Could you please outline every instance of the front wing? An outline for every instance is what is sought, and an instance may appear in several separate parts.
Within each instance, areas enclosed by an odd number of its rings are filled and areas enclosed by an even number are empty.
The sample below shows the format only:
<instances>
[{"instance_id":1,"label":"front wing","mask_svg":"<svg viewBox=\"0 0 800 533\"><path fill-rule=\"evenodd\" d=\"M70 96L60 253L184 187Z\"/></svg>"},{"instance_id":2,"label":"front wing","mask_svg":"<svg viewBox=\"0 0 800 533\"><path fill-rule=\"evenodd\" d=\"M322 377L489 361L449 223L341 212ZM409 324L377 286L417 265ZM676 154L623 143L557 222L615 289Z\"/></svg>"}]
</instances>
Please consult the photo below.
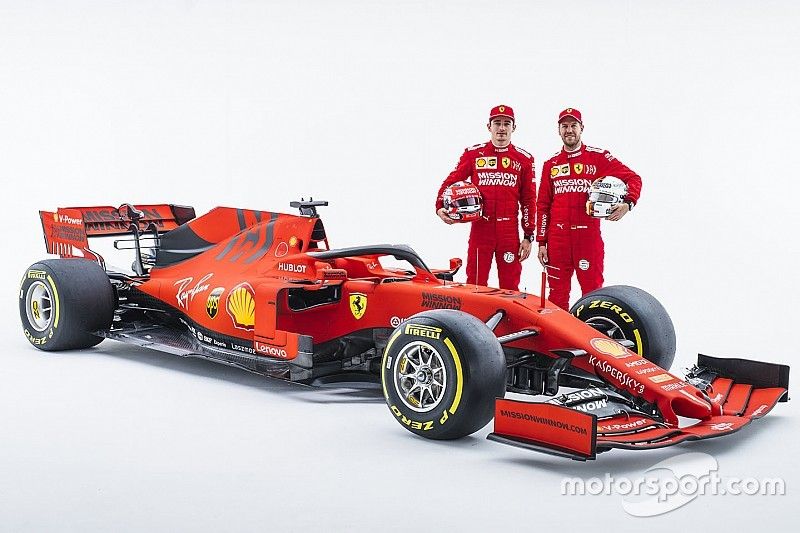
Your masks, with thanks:
<instances>
[{"instance_id":1,"label":"front wing","mask_svg":"<svg viewBox=\"0 0 800 533\"><path fill-rule=\"evenodd\" d=\"M686 441L712 438L731 434L766 414L779 402L788 401L789 366L739 359L724 359L700 355L697 364L687 375L687 381L704 393L715 414L684 426L666 423L655 411L647 412L622 395L605 389L593 388L560 397L545 403L535 403L504 399L497 399L494 432L487 436L490 440L578 460L594 459L597 454L614 448L631 449L651 449L669 446Z\"/></svg>"}]
</instances>

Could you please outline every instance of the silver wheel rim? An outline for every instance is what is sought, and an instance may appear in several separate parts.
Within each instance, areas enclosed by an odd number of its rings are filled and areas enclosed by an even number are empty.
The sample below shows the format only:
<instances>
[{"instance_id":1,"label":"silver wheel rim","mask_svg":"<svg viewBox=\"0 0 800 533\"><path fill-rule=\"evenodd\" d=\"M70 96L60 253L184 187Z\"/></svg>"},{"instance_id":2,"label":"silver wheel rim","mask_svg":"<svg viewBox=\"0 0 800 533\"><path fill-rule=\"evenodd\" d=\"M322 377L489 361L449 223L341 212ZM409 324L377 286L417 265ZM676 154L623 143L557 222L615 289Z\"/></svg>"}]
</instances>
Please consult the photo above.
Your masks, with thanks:
<instances>
[{"instance_id":1,"label":"silver wheel rim","mask_svg":"<svg viewBox=\"0 0 800 533\"><path fill-rule=\"evenodd\" d=\"M28 287L25 304L28 322L36 331L41 332L46 331L51 325L53 318L53 298L49 287L43 282L37 280Z\"/></svg>"},{"instance_id":2,"label":"silver wheel rim","mask_svg":"<svg viewBox=\"0 0 800 533\"><path fill-rule=\"evenodd\" d=\"M614 340L627 340L623 330L617 323L610 319L605 317L596 316L586 320L587 324L605 333L609 337Z\"/></svg>"},{"instance_id":3,"label":"silver wheel rim","mask_svg":"<svg viewBox=\"0 0 800 533\"><path fill-rule=\"evenodd\" d=\"M443 359L438 351L429 344L422 341L412 341L402 348L395 360L394 371L394 383L395 389L402 402L410 409L417 412L428 412L437 407L443 398L446 388L447 373Z\"/></svg>"}]
</instances>

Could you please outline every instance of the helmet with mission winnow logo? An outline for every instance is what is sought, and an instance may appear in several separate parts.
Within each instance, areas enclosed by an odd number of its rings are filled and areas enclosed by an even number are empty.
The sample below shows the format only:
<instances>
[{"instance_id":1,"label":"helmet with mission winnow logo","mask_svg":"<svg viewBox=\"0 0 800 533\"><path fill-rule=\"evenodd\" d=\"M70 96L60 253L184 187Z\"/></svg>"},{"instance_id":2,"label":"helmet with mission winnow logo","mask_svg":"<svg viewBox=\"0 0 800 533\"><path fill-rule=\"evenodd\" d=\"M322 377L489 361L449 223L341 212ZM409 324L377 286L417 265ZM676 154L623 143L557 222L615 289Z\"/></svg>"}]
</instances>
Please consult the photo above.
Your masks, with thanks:
<instances>
[{"instance_id":1,"label":"helmet with mission winnow logo","mask_svg":"<svg viewBox=\"0 0 800 533\"><path fill-rule=\"evenodd\" d=\"M457 222L471 222L480 218L482 209L482 197L477 186L467 182L460 181L448 186L444 191L442 197L445 210L448 217Z\"/></svg>"},{"instance_id":2,"label":"helmet with mission winnow logo","mask_svg":"<svg viewBox=\"0 0 800 533\"><path fill-rule=\"evenodd\" d=\"M588 215L599 218L605 218L609 216L613 208L624 201L627 194L627 185L619 178L612 176L607 176L594 181L589 190L588 197L586 204L586 211Z\"/></svg>"}]
</instances>

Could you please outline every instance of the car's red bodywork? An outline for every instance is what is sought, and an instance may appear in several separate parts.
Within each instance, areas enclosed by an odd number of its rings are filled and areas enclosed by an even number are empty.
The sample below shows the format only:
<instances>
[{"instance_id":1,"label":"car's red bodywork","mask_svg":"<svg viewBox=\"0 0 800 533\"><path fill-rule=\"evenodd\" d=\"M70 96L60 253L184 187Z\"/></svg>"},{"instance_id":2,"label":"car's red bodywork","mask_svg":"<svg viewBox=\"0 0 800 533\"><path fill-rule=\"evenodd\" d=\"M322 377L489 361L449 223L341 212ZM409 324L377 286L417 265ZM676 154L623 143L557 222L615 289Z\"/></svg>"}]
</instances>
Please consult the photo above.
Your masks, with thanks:
<instances>
[{"instance_id":1,"label":"car's red bodywork","mask_svg":"<svg viewBox=\"0 0 800 533\"><path fill-rule=\"evenodd\" d=\"M657 447L689 439L729 434L770 410L786 393L786 387L757 387L717 379L710 390L702 390L648 361L635 345L630 350L537 295L450 282L427 268L409 248L386 245L331 251L319 217L219 207L196 219L186 209L168 205L138 206L146 215L136 223L142 234L157 233L161 246L148 275L127 277L127 284L137 295L147 295L181 320L204 349L234 350L277 363L276 368L303 368L303 373L279 372L280 377L309 379L314 377L314 355L320 347L360 332L389 332L417 312L438 308L457 309L485 321L502 313L493 330L498 338L524 332L517 340L506 340L502 346L510 353L554 354L567 348L579 354L571 360L572 367L584 370L620 393L655 407L660 417L624 413L598 421L594 415L554 405L498 399L495 437L505 442L549 449L579 458L593 458L595 451L616 447ZM59 209L56 213L41 212L48 251L64 256L103 260L89 249L87 236L129 234L131 222L110 207ZM408 261L414 270L385 266L382 259L391 255ZM679 416L699 421L693 426L680 428ZM107 336L123 340L128 333L112 333ZM368 370L363 357L353 365ZM382 345L377 341L376 358Z\"/></svg>"}]
</instances>

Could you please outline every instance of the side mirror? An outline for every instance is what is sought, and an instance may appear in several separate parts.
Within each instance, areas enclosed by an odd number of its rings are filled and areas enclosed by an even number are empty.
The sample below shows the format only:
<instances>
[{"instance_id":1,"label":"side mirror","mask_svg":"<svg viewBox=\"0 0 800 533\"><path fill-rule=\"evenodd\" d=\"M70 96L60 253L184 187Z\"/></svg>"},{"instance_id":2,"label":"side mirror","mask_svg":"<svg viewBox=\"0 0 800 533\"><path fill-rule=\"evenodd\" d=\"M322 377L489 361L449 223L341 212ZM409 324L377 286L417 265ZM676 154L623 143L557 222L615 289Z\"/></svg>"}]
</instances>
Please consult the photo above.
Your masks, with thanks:
<instances>
[{"instance_id":1,"label":"side mirror","mask_svg":"<svg viewBox=\"0 0 800 533\"><path fill-rule=\"evenodd\" d=\"M321 262L316 262L315 266L316 274L315 278L316 284L303 286L307 290L316 290L328 285L339 285L347 280L348 274L346 269L332 268L329 263Z\"/></svg>"},{"instance_id":2,"label":"side mirror","mask_svg":"<svg viewBox=\"0 0 800 533\"><path fill-rule=\"evenodd\" d=\"M449 262L449 270L438 270L434 269L432 272L436 278L447 281L452 281L455 275L462 266L463 262L460 258L451 258Z\"/></svg>"},{"instance_id":3,"label":"side mirror","mask_svg":"<svg viewBox=\"0 0 800 533\"><path fill-rule=\"evenodd\" d=\"M317 272L317 280L325 282L326 281L343 281L347 279L347 271L344 269L327 268L321 270Z\"/></svg>"}]
</instances>

